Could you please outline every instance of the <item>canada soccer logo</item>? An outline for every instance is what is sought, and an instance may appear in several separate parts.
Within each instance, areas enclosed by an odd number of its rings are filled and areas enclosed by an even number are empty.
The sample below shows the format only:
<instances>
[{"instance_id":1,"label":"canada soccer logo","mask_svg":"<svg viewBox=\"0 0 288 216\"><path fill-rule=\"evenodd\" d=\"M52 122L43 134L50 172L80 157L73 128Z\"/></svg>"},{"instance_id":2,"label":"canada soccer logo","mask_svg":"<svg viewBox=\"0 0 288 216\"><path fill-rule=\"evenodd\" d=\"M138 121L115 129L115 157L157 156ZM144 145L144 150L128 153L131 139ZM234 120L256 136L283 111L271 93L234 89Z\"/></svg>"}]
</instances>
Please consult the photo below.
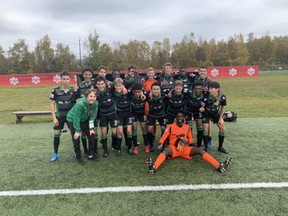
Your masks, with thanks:
<instances>
[{"instance_id":1,"label":"canada soccer logo","mask_svg":"<svg viewBox=\"0 0 288 216\"><path fill-rule=\"evenodd\" d=\"M255 69L251 67L251 68L248 69L247 72L248 75L251 76L255 75Z\"/></svg>"},{"instance_id":2,"label":"canada soccer logo","mask_svg":"<svg viewBox=\"0 0 288 216\"><path fill-rule=\"evenodd\" d=\"M211 76L215 77L219 75L219 69L218 71L215 67L212 71L211 69Z\"/></svg>"},{"instance_id":3,"label":"canada soccer logo","mask_svg":"<svg viewBox=\"0 0 288 216\"><path fill-rule=\"evenodd\" d=\"M33 84L37 85L38 84L40 83L40 77L38 76L33 76L31 80Z\"/></svg>"},{"instance_id":4,"label":"canada soccer logo","mask_svg":"<svg viewBox=\"0 0 288 216\"><path fill-rule=\"evenodd\" d=\"M54 77L53 75L53 82L57 83L57 84L61 82L61 77L59 75L55 75Z\"/></svg>"},{"instance_id":5,"label":"canada soccer logo","mask_svg":"<svg viewBox=\"0 0 288 216\"><path fill-rule=\"evenodd\" d=\"M233 68L229 70L229 75L233 77L237 75L237 70L234 68Z\"/></svg>"},{"instance_id":6,"label":"canada soccer logo","mask_svg":"<svg viewBox=\"0 0 288 216\"><path fill-rule=\"evenodd\" d=\"M13 78L10 78L10 84L15 86L16 85L20 84L19 83L19 79L15 77L11 77Z\"/></svg>"}]
</instances>

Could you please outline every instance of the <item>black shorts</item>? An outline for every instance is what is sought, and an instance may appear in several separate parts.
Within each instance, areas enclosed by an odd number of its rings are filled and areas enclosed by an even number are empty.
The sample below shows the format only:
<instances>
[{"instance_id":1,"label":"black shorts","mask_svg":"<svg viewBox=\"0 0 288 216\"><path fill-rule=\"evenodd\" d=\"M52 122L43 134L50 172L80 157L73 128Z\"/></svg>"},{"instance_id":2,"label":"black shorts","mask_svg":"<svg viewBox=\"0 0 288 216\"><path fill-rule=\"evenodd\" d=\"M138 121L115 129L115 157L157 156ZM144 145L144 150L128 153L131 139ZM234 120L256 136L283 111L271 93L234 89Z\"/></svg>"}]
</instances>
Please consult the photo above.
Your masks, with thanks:
<instances>
[{"instance_id":1,"label":"black shorts","mask_svg":"<svg viewBox=\"0 0 288 216\"><path fill-rule=\"evenodd\" d=\"M167 124L171 124L174 123L174 122L176 115L170 114L172 113L167 113L166 117L167 121Z\"/></svg>"},{"instance_id":2,"label":"black shorts","mask_svg":"<svg viewBox=\"0 0 288 216\"><path fill-rule=\"evenodd\" d=\"M147 121L147 118L145 114L132 114L132 122L134 123L140 121L138 122L143 123Z\"/></svg>"},{"instance_id":3,"label":"black shorts","mask_svg":"<svg viewBox=\"0 0 288 216\"><path fill-rule=\"evenodd\" d=\"M110 127L112 128L116 128L118 124L118 121L116 113L106 116L104 115L100 115L100 127L102 128L106 128L108 127L108 123L110 123Z\"/></svg>"},{"instance_id":4,"label":"black shorts","mask_svg":"<svg viewBox=\"0 0 288 216\"><path fill-rule=\"evenodd\" d=\"M211 119L213 122L213 123L217 123L219 122L220 114L221 113L217 113L215 114L209 114L211 115L207 114L204 114L203 117L203 123L206 124L204 123L208 124Z\"/></svg>"},{"instance_id":5,"label":"black shorts","mask_svg":"<svg viewBox=\"0 0 288 216\"><path fill-rule=\"evenodd\" d=\"M202 120L203 116L204 115L200 112L194 112L192 113L188 112L185 114L186 120L187 121L191 121L192 120L192 116L195 121L198 120Z\"/></svg>"},{"instance_id":6,"label":"black shorts","mask_svg":"<svg viewBox=\"0 0 288 216\"><path fill-rule=\"evenodd\" d=\"M132 114L128 112L124 113L123 112L119 112L118 114L117 112L118 118L118 127L121 126L133 125L132 124Z\"/></svg>"},{"instance_id":7,"label":"black shorts","mask_svg":"<svg viewBox=\"0 0 288 216\"><path fill-rule=\"evenodd\" d=\"M64 117L56 117L59 123L59 125L58 126L54 126L53 129L56 130L62 130L64 127L65 123L68 125L67 123L66 116Z\"/></svg>"},{"instance_id":8,"label":"black shorts","mask_svg":"<svg viewBox=\"0 0 288 216\"><path fill-rule=\"evenodd\" d=\"M148 115L147 121L147 125L150 126L151 126L155 125L156 121L157 119L158 121L160 126L166 126L166 117L164 116L157 117L155 116Z\"/></svg>"}]
</instances>

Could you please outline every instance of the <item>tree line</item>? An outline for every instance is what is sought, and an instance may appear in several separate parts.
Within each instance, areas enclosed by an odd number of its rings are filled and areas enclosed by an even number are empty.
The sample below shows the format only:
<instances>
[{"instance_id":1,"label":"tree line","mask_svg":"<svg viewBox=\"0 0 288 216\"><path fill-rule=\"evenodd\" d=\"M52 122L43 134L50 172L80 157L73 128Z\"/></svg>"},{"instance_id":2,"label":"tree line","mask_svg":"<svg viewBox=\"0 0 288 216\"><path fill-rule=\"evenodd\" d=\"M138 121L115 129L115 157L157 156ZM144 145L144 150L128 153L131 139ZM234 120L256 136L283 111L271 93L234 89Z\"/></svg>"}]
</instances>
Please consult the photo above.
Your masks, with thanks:
<instances>
[{"instance_id":1,"label":"tree line","mask_svg":"<svg viewBox=\"0 0 288 216\"><path fill-rule=\"evenodd\" d=\"M22 74L41 73L58 72L67 69L71 71L78 71L83 67L88 66L96 70L102 65L106 66L111 70L125 70L131 65L135 66L139 69L145 69L149 67L162 68L165 62L172 62L174 67L224 66L259 65L270 69L274 67L288 68L288 36L277 36L271 37L268 33L259 38L255 37L254 33L250 33L246 42L242 34L236 34L225 40L216 41L215 39L208 40L200 38L196 40L194 34L185 35L181 41L171 44L169 38L165 38L161 41L155 41L151 44L145 41L131 40L127 43L119 42L115 42L111 45L107 43L101 43L99 35L96 31L88 35L84 42L79 45L84 55L77 58L68 45L61 43L57 43L53 49L51 40L47 34L36 42L36 46L34 50L30 51L25 39L20 39L5 51L3 49L0 43L0 74Z\"/></svg>"}]
</instances>

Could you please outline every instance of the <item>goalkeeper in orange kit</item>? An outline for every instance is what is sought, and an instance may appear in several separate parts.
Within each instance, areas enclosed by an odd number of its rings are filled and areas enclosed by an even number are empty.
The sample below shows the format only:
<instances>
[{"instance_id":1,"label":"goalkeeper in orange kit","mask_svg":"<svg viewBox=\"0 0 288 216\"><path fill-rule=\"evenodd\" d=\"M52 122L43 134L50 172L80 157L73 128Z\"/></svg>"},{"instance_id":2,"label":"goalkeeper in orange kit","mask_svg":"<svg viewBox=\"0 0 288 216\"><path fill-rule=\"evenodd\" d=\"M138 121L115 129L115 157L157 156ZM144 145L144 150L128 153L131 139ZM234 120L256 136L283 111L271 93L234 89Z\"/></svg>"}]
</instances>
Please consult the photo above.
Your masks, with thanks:
<instances>
[{"instance_id":1,"label":"goalkeeper in orange kit","mask_svg":"<svg viewBox=\"0 0 288 216\"><path fill-rule=\"evenodd\" d=\"M146 162L148 165L150 174L155 174L156 171L160 166L166 159L166 158L171 159L178 157L184 158L192 161L194 155L200 155L204 161L206 161L210 164L221 173L226 171L227 167L231 164L231 158L229 158L222 163L218 162L215 158L203 150L197 147L191 147L188 145L193 143L192 133L190 128L188 124L184 124L184 115L181 111L176 114L176 122L168 126L159 141L158 149L161 150L166 139L169 137L169 144L160 155L156 159L155 163L152 162L152 158L147 158Z\"/></svg>"}]
</instances>

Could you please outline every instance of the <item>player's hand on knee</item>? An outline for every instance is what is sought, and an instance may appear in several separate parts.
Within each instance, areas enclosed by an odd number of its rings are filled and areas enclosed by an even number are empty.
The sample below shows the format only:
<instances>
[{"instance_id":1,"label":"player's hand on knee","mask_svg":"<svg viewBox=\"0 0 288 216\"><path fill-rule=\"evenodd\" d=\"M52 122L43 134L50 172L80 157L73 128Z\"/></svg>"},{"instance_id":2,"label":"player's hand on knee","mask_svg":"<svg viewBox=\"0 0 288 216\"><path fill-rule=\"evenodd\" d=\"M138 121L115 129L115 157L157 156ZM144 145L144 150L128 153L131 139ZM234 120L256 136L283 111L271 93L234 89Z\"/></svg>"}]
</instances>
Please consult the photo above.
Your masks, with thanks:
<instances>
[{"instance_id":1,"label":"player's hand on knee","mask_svg":"<svg viewBox=\"0 0 288 216\"><path fill-rule=\"evenodd\" d=\"M93 128L91 131L90 129L90 135L95 134L95 132Z\"/></svg>"},{"instance_id":2,"label":"player's hand on knee","mask_svg":"<svg viewBox=\"0 0 288 216\"><path fill-rule=\"evenodd\" d=\"M76 132L73 137L74 137L75 140L79 138L80 137L80 133Z\"/></svg>"},{"instance_id":3,"label":"player's hand on knee","mask_svg":"<svg viewBox=\"0 0 288 216\"><path fill-rule=\"evenodd\" d=\"M53 118L53 122L54 126L58 126L59 124L58 120L55 118L54 120Z\"/></svg>"}]
</instances>

